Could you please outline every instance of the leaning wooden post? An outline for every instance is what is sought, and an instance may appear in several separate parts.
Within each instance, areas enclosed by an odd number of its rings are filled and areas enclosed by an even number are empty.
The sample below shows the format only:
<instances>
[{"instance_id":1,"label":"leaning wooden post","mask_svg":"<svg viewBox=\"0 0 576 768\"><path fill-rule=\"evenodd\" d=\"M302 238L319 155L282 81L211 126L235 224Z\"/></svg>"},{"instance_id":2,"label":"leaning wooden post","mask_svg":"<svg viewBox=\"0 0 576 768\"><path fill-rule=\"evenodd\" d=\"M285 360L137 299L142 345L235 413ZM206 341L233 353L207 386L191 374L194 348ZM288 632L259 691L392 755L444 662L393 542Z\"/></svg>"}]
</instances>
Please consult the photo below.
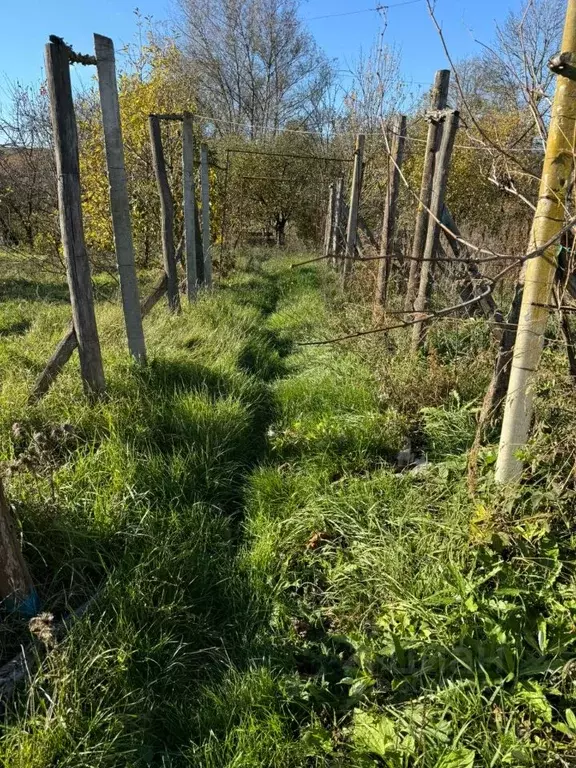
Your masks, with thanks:
<instances>
[{"instance_id":1,"label":"leaning wooden post","mask_svg":"<svg viewBox=\"0 0 576 768\"><path fill-rule=\"evenodd\" d=\"M392 253L394 242L400 180L400 171L403 159L406 136L407 118L399 114L395 119L392 126L393 136L389 161L388 184L384 209L382 232L380 248L380 259L374 304L375 312L384 307L386 302L392 262Z\"/></svg>"},{"instance_id":2,"label":"leaning wooden post","mask_svg":"<svg viewBox=\"0 0 576 768\"><path fill-rule=\"evenodd\" d=\"M488 286L488 282L481 273L476 263L470 255L466 248L461 248L459 238L461 238L461 233L447 205L443 205L441 221L445 228L442 233L445 237L455 258L461 260L463 252L466 258L465 267L471 283L479 290L484 294ZM487 292L479 303L481 309L486 317L491 320L496 320L501 324L503 321L503 316L491 292ZM472 295L476 295L475 290Z\"/></svg>"},{"instance_id":3,"label":"leaning wooden post","mask_svg":"<svg viewBox=\"0 0 576 768\"><path fill-rule=\"evenodd\" d=\"M145 362L146 353L134 252L130 209L125 164L113 42L110 38L95 34L94 41L97 64L98 80L105 144L110 199L116 254L125 324L129 350L132 356L140 362Z\"/></svg>"},{"instance_id":4,"label":"leaning wooden post","mask_svg":"<svg viewBox=\"0 0 576 768\"><path fill-rule=\"evenodd\" d=\"M516 454L527 442L533 412L534 382L542 351L558 260L559 243L555 242L536 257L528 260L518 327L511 368L496 468L496 481L501 484L516 482L522 477L523 464ZM536 250L560 234L565 221L566 197L573 177L576 122L576 0L568 0L561 53L552 59L549 66L558 75L539 194L529 250Z\"/></svg>"},{"instance_id":5,"label":"leaning wooden post","mask_svg":"<svg viewBox=\"0 0 576 768\"><path fill-rule=\"evenodd\" d=\"M99 397L105 392L105 379L95 314L90 266L84 239L81 200L77 127L73 101L70 74L69 49L62 39L52 37L45 50L46 58L46 68L58 179L58 197L60 226L67 271L74 326L78 342L81 372L84 388L89 397Z\"/></svg>"},{"instance_id":6,"label":"leaning wooden post","mask_svg":"<svg viewBox=\"0 0 576 768\"><path fill-rule=\"evenodd\" d=\"M418 290L420 267L426 240L428 221L428 210L431 200L436 153L439 147L442 133L442 118L438 113L446 108L450 79L450 70L441 70L436 73L434 85L431 96L430 111L427 116L429 123L428 133L424 158L424 165L415 227L408 282L404 305L404 309L407 313L413 310L413 306Z\"/></svg>"},{"instance_id":7,"label":"leaning wooden post","mask_svg":"<svg viewBox=\"0 0 576 768\"><path fill-rule=\"evenodd\" d=\"M365 135L360 134L357 136L354 157L354 163L351 192L346 238L343 268L343 273L345 278L349 275L352 269L352 261L355 257L355 252L357 241L357 230L360 196L360 192L363 163L363 157L365 142Z\"/></svg>"},{"instance_id":8,"label":"leaning wooden post","mask_svg":"<svg viewBox=\"0 0 576 768\"><path fill-rule=\"evenodd\" d=\"M39 600L21 551L9 505L4 492L2 480L0 477L0 599L5 607L26 617L32 617L39 611Z\"/></svg>"},{"instance_id":9,"label":"leaning wooden post","mask_svg":"<svg viewBox=\"0 0 576 768\"><path fill-rule=\"evenodd\" d=\"M152 151L152 158L161 204L161 232L164 267L168 281L168 304L171 311L177 313L180 309L180 303L175 255L174 234L174 215L172 195L170 191L162 142L160 123L158 115L149 115L149 127Z\"/></svg>"},{"instance_id":10,"label":"leaning wooden post","mask_svg":"<svg viewBox=\"0 0 576 768\"><path fill-rule=\"evenodd\" d=\"M212 288L212 270L211 247L210 213L209 202L210 202L209 181L208 146L203 143L201 147L201 178L202 200L202 237L204 257L204 281L207 288Z\"/></svg>"},{"instance_id":11,"label":"leaning wooden post","mask_svg":"<svg viewBox=\"0 0 576 768\"><path fill-rule=\"evenodd\" d=\"M424 342L426 325L422 313L426 311L431 293L434 257L436 252L440 232L439 223L442 216L452 154L459 123L459 111L453 111L446 118L441 144L436 161L436 165L426 240L421 267L419 291L415 302L416 322L413 328L412 345L413 353L421 348Z\"/></svg>"},{"instance_id":12,"label":"leaning wooden post","mask_svg":"<svg viewBox=\"0 0 576 768\"><path fill-rule=\"evenodd\" d=\"M334 224L335 202L335 186L333 182L329 186L328 204L326 216L324 240L324 250L323 254L326 260L330 257L331 253L332 237Z\"/></svg>"},{"instance_id":13,"label":"leaning wooden post","mask_svg":"<svg viewBox=\"0 0 576 768\"><path fill-rule=\"evenodd\" d=\"M197 288L196 251L196 223L194 211L195 190L194 175L194 155L193 120L191 114L185 113L183 119L182 152L183 176L183 197L184 227L186 262L186 280L188 301L193 302L196 296Z\"/></svg>"}]
</instances>

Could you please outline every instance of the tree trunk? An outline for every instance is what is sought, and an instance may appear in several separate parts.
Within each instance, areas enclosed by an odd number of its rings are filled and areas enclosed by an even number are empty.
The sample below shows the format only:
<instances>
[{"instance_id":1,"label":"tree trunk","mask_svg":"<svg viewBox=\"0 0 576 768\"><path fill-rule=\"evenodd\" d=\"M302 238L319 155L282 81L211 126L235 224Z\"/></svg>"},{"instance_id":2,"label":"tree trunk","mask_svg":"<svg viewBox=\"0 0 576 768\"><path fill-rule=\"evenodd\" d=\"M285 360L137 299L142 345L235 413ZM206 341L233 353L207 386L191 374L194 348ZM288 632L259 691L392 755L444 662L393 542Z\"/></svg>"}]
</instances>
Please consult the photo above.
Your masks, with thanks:
<instances>
[{"instance_id":1,"label":"tree trunk","mask_svg":"<svg viewBox=\"0 0 576 768\"><path fill-rule=\"evenodd\" d=\"M540 254L528 261L516 339L512 361L496 469L496 481L501 484L520 481L524 465L516 453L526 444L532 419L535 375L541 358L552 290L557 267L558 243L554 243ZM558 75L538 202L535 214L531 247L538 248L551 240L561 232L565 218L565 204L574 167L574 153L576 121L576 80L571 79L576 59L576 0L568 0L561 54L551 60L551 68Z\"/></svg>"},{"instance_id":2,"label":"tree trunk","mask_svg":"<svg viewBox=\"0 0 576 768\"><path fill-rule=\"evenodd\" d=\"M39 606L38 598L22 554L8 502L5 496L1 478L0 479L0 598L6 607L28 617L32 617L37 613Z\"/></svg>"},{"instance_id":3,"label":"tree trunk","mask_svg":"<svg viewBox=\"0 0 576 768\"><path fill-rule=\"evenodd\" d=\"M278 216L275 223L276 242L277 248L284 248L286 243L286 229L287 219L282 216Z\"/></svg>"}]
</instances>

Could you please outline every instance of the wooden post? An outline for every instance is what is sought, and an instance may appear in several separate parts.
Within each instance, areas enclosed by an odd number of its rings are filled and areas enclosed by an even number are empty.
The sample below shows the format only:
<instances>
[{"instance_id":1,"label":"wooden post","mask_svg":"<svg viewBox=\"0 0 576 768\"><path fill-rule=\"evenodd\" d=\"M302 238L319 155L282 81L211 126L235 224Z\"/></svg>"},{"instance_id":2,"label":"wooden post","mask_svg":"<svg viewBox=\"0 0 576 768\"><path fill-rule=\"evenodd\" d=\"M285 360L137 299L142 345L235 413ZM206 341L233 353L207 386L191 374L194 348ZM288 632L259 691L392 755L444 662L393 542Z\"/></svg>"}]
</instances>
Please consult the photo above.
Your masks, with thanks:
<instances>
[{"instance_id":1,"label":"wooden post","mask_svg":"<svg viewBox=\"0 0 576 768\"><path fill-rule=\"evenodd\" d=\"M62 338L44 369L40 374L28 399L28 404L32 405L38 402L46 393L72 355L78 345L75 331L72 322L66 335ZM154 287L151 294L143 301L140 307L141 318L146 317L152 310L156 304L167 292L167 277L165 271L162 277ZM177 249L176 258L177 264L182 258L182 244ZM185 289L185 284L180 288Z\"/></svg>"},{"instance_id":2,"label":"wooden post","mask_svg":"<svg viewBox=\"0 0 576 768\"><path fill-rule=\"evenodd\" d=\"M228 195L228 191L230 168L230 150L226 149L226 158L224 182L222 211L221 228L220 268L220 275L224 276L227 270L226 259L227 231Z\"/></svg>"},{"instance_id":3,"label":"wooden post","mask_svg":"<svg viewBox=\"0 0 576 768\"><path fill-rule=\"evenodd\" d=\"M114 45L110 38L95 34L94 41L97 62L98 80L105 143L110 199L116 254L125 324L129 350L132 356L140 362L145 362L146 354L134 253L130 209L125 166L119 103L118 97Z\"/></svg>"},{"instance_id":4,"label":"wooden post","mask_svg":"<svg viewBox=\"0 0 576 768\"><path fill-rule=\"evenodd\" d=\"M459 111L453 111L446 118L441 145L437 156L427 233L421 268L419 292L415 304L418 322L413 326L412 350L416 351L422 347L425 337L425 323L421 314L427 309L431 291L433 271L433 261L437 247L440 229L438 223L442 216L452 154L459 123Z\"/></svg>"},{"instance_id":5,"label":"wooden post","mask_svg":"<svg viewBox=\"0 0 576 768\"><path fill-rule=\"evenodd\" d=\"M334 216L334 223L332 237L331 251L333 255L332 264L336 269L339 264L339 257L341 253L343 240L342 233L343 212L344 202L344 179L341 177L337 179L335 191Z\"/></svg>"},{"instance_id":6,"label":"wooden post","mask_svg":"<svg viewBox=\"0 0 576 768\"><path fill-rule=\"evenodd\" d=\"M197 288L196 251L196 222L194 212L195 189L194 176L194 155L193 120L191 114L185 113L183 119L182 153L183 175L183 192L184 226L186 262L186 280L188 301L193 302L196 296Z\"/></svg>"},{"instance_id":7,"label":"wooden post","mask_svg":"<svg viewBox=\"0 0 576 768\"><path fill-rule=\"evenodd\" d=\"M202 229L200 221L200 217L197 198L195 196L193 201L194 207L195 230L196 252L196 263L197 283L199 287L205 285L205 273L203 249L202 234Z\"/></svg>"},{"instance_id":8,"label":"wooden post","mask_svg":"<svg viewBox=\"0 0 576 768\"><path fill-rule=\"evenodd\" d=\"M395 119L392 126L393 136L389 161L388 182L384 211L380 251L380 258L374 306L376 312L386 305L388 286L391 271L398 200L400 179L400 170L402 165L406 135L407 120L405 116L399 114Z\"/></svg>"},{"instance_id":9,"label":"wooden post","mask_svg":"<svg viewBox=\"0 0 576 768\"><path fill-rule=\"evenodd\" d=\"M326 216L324 240L324 256L326 260L330 257L333 237L335 205L335 186L333 182L329 186L328 204Z\"/></svg>"},{"instance_id":10,"label":"wooden post","mask_svg":"<svg viewBox=\"0 0 576 768\"><path fill-rule=\"evenodd\" d=\"M204 257L204 280L206 288L212 288L212 271L211 248L210 214L209 203L210 200L209 187L208 147L204 142L201 147L201 177L202 199L202 237Z\"/></svg>"},{"instance_id":11,"label":"wooden post","mask_svg":"<svg viewBox=\"0 0 576 768\"><path fill-rule=\"evenodd\" d=\"M365 142L365 135L358 134L356 141L355 153L348 221L346 233L346 242L343 267L343 274L345 278L349 275L352 269L352 260L354 259L357 240L357 230L363 162L363 157Z\"/></svg>"},{"instance_id":12,"label":"wooden post","mask_svg":"<svg viewBox=\"0 0 576 768\"><path fill-rule=\"evenodd\" d=\"M525 279L504 414L495 477L497 483L504 484L520 481L524 464L517 454L527 442L532 418L535 379L543 348L553 286L558 263L559 242L554 242L537 256L527 261ZM549 67L557 76L556 86L538 200L529 245L529 250L537 250L560 236L566 217L566 201L574 171L574 158L576 129L576 0L568 0L565 21L561 52L550 61Z\"/></svg>"},{"instance_id":13,"label":"wooden post","mask_svg":"<svg viewBox=\"0 0 576 768\"><path fill-rule=\"evenodd\" d=\"M8 502L4 493L2 480L0 477L0 600L9 610L17 612L27 617L32 617L38 612L39 606L38 597L22 554Z\"/></svg>"},{"instance_id":14,"label":"wooden post","mask_svg":"<svg viewBox=\"0 0 576 768\"><path fill-rule=\"evenodd\" d=\"M85 391L91 397L101 396L105 390L105 380L95 314L90 267L85 244L82 217L77 128L71 86L69 56L69 49L61 39L55 38L45 46L46 66L58 180L58 197L60 226L66 265L74 325L78 341L81 373Z\"/></svg>"},{"instance_id":15,"label":"wooden post","mask_svg":"<svg viewBox=\"0 0 576 768\"><path fill-rule=\"evenodd\" d=\"M439 147L442 133L442 121L437 113L446 109L450 79L450 70L441 70L436 73L434 85L431 96L428 133L425 152L419 203L417 213L407 289L404 306L406 312L412 311L418 289L421 261L425 245L428 223L428 210L431 201L436 153Z\"/></svg>"},{"instance_id":16,"label":"wooden post","mask_svg":"<svg viewBox=\"0 0 576 768\"><path fill-rule=\"evenodd\" d=\"M174 224L174 215L172 195L170 191L162 143L160 121L157 115L149 115L149 127L152 150L152 158L161 204L161 232L164 267L168 281L168 304L171 311L177 313L180 309L180 302L175 255L174 234L173 228Z\"/></svg>"}]
</instances>

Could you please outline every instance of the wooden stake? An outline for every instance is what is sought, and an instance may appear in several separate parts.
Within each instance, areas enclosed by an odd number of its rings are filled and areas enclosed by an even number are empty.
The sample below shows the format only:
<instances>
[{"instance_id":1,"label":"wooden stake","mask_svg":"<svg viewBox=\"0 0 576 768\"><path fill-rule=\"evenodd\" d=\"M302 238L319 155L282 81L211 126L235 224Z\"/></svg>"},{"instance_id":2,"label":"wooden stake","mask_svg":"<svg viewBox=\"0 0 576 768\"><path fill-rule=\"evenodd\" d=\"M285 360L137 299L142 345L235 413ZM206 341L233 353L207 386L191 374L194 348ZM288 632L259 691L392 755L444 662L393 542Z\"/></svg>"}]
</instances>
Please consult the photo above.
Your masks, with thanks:
<instances>
[{"instance_id":1,"label":"wooden stake","mask_svg":"<svg viewBox=\"0 0 576 768\"><path fill-rule=\"evenodd\" d=\"M406 135L407 121L405 116L397 115L392 126L393 135L388 172L388 183L384 211L380 251L381 259L379 265L377 283L374 304L375 311L385 307L391 270L400 180L400 170L402 165Z\"/></svg>"},{"instance_id":2,"label":"wooden stake","mask_svg":"<svg viewBox=\"0 0 576 768\"><path fill-rule=\"evenodd\" d=\"M352 260L355 256L356 245L357 241L357 229L362 176L363 162L363 157L365 142L365 135L359 134L356 140L352 184L346 237L345 256L343 267L343 273L345 278L351 273L352 267Z\"/></svg>"},{"instance_id":3,"label":"wooden stake","mask_svg":"<svg viewBox=\"0 0 576 768\"><path fill-rule=\"evenodd\" d=\"M192 115L185 113L183 120L182 152L183 174L183 191L184 225L186 264L186 280L188 301L193 302L196 296L197 289L196 250L196 222L194 212L195 191L194 174L194 153L193 122Z\"/></svg>"},{"instance_id":4,"label":"wooden stake","mask_svg":"<svg viewBox=\"0 0 576 768\"><path fill-rule=\"evenodd\" d=\"M569 367L569 372L572 379L576 380L576 346L574 340L574 335L571 327L569 313L562 309L560 311L561 329L566 345Z\"/></svg>"},{"instance_id":5,"label":"wooden stake","mask_svg":"<svg viewBox=\"0 0 576 768\"><path fill-rule=\"evenodd\" d=\"M413 310L413 305L418 291L420 266L426 241L428 222L428 213L426 209L430 207L433 183L436 153L439 147L442 134L442 121L437 118L436 113L446 108L450 81L450 70L440 70L436 72L435 81L431 96L429 123L420 193L420 200L417 213L407 289L404 306L404 311L409 312Z\"/></svg>"},{"instance_id":6,"label":"wooden stake","mask_svg":"<svg viewBox=\"0 0 576 768\"><path fill-rule=\"evenodd\" d=\"M327 260L331 253L331 249L333 237L333 233L335 213L335 186L333 182L329 186L328 202L325 227L324 246L324 256Z\"/></svg>"},{"instance_id":7,"label":"wooden stake","mask_svg":"<svg viewBox=\"0 0 576 768\"><path fill-rule=\"evenodd\" d=\"M196 262L197 282L199 286L205 285L205 273L203 247L202 234L202 228L200 222L200 217L198 205L198 202L195 195L193 203L194 205L195 232L196 248Z\"/></svg>"},{"instance_id":8,"label":"wooden stake","mask_svg":"<svg viewBox=\"0 0 576 768\"><path fill-rule=\"evenodd\" d=\"M32 405L38 402L49 389L73 354L78 345L75 331L72 322L66 334L58 344L52 356L44 369L40 374L28 399L28 404ZM154 287L151 294L143 301L140 307L141 318L145 318L151 311L156 304L167 292L167 277L164 271L162 277ZM177 251L176 258L177 262L181 261L182 255L182 249L181 244Z\"/></svg>"},{"instance_id":9,"label":"wooden stake","mask_svg":"<svg viewBox=\"0 0 576 768\"><path fill-rule=\"evenodd\" d=\"M335 197L334 224L333 228L331 249L333 256L332 265L338 269L344 238L343 237L343 227L344 189L344 179L341 177L337 179L335 191Z\"/></svg>"},{"instance_id":10,"label":"wooden stake","mask_svg":"<svg viewBox=\"0 0 576 768\"><path fill-rule=\"evenodd\" d=\"M495 476L498 483L505 484L520 481L524 464L517 454L527 441L533 412L534 382L542 352L551 296L558 262L559 243L555 243L536 257L527 261L524 287L505 407ZM575 133L576 129L576 0L568 0L561 53L550 61L550 68L558 75L539 194L529 246L530 250L537 249L560 233L564 224L566 200L574 170Z\"/></svg>"},{"instance_id":11,"label":"wooden stake","mask_svg":"<svg viewBox=\"0 0 576 768\"><path fill-rule=\"evenodd\" d=\"M172 196L170 191L161 136L160 120L157 115L149 115L149 127L152 150L152 158L161 204L161 232L164 267L168 281L168 304L171 311L177 313L180 309L180 301L175 256L174 233L174 213Z\"/></svg>"},{"instance_id":12,"label":"wooden stake","mask_svg":"<svg viewBox=\"0 0 576 768\"><path fill-rule=\"evenodd\" d=\"M227 228L228 196L228 191L230 168L230 150L226 149L226 155L225 174L224 179L223 200L221 226L220 270L220 275L225 276L227 272L228 266L226 263Z\"/></svg>"},{"instance_id":13,"label":"wooden stake","mask_svg":"<svg viewBox=\"0 0 576 768\"><path fill-rule=\"evenodd\" d=\"M146 359L146 352L142 320L140 312L140 300L135 262L129 201L117 85L114 45L110 38L95 34L94 41L97 62L98 80L105 143L110 199L116 254L125 324L129 351L136 360L143 363Z\"/></svg>"},{"instance_id":14,"label":"wooden stake","mask_svg":"<svg viewBox=\"0 0 576 768\"><path fill-rule=\"evenodd\" d=\"M32 617L37 613L39 606L38 598L27 567L22 554L8 502L4 493L2 480L0 477L0 599L5 606L25 616Z\"/></svg>"},{"instance_id":15,"label":"wooden stake","mask_svg":"<svg viewBox=\"0 0 576 768\"><path fill-rule=\"evenodd\" d=\"M66 265L74 325L79 347L81 373L85 391L91 397L101 396L105 391L105 380L95 314L90 267L85 244L82 217L77 128L72 95L69 60L69 49L62 40L55 38L45 47L47 76L58 179L58 195L60 226Z\"/></svg>"},{"instance_id":16,"label":"wooden stake","mask_svg":"<svg viewBox=\"0 0 576 768\"><path fill-rule=\"evenodd\" d=\"M431 293L433 270L433 262L438 242L440 228L438 222L442 216L452 154L459 123L459 111L453 111L447 116L443 132L442 141L435 164L434 180L430 208L426 241L421 268L419 292L415 304L415 313L422 313L426 311ZM425 337L425 324L421 315L413 328L412 349L413 353L422 347Z\"/></svg>"},{"instance_id":17,"label":"wooden stake","mask_svg":"<svg viewBox=\"0 0 576 768\"><path fill-rule=\"evenodd\" d=\"M210 211L209 204L210 200L209 181L208 150L207 145L203 143L201 147L201 180L202 202L202 237L204 260L204 283L207 288L212 288L212 269L211 246Z\"/></svg>"}]
</instances>

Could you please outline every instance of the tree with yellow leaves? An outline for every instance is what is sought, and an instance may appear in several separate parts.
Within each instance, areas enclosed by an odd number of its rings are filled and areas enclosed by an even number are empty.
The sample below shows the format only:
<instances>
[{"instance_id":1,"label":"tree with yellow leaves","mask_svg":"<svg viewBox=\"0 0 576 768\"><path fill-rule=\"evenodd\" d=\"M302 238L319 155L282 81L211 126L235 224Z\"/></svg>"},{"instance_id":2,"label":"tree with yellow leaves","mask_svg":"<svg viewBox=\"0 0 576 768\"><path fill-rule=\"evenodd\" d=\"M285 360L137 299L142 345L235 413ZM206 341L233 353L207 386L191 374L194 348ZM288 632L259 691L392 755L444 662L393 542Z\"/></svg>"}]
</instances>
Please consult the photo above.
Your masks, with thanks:
<instances>
[{"instance_id":1,"label":"tree with yellow leaves","mask_svg":"<svg viewBox=\"0 0 576 768\"><path fill-rule=\"evenodd\" d=\"M148 128L148 115L153 113L194 111L194 100L186 79L178 77L180 53L171 41L160 43L151 40L139 49L136 56L131 56L129 70L120 74L118 86L135 249L139 263L147 267L160 253L159 203L152 164ZM109 202L102 123L96 92L92 91L77 105L80 142L80 157L83 194L83 207L86 241L92 255L106 257L114 248ZM175 204L177 227L181 227L181 125L174 123L163 125L163 137L167 162Z\"/></svg>"}]
</instances>

